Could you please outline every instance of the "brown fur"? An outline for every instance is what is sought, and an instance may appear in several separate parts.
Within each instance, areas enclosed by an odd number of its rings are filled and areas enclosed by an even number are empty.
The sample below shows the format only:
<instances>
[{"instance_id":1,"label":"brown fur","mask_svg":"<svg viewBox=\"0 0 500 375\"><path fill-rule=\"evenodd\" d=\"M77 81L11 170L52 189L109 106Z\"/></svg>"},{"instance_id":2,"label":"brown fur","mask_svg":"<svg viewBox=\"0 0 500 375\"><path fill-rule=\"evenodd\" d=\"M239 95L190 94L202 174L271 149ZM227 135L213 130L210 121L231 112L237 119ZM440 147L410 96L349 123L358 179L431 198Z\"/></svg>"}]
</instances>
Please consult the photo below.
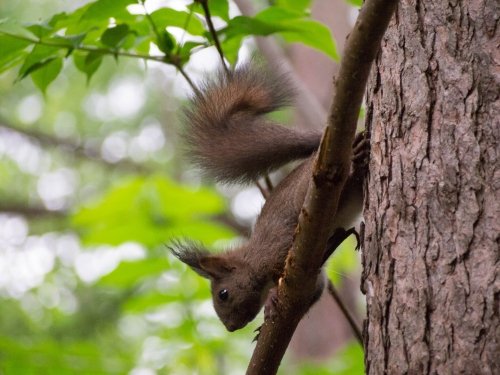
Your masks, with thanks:
<instances>
[{"instance_id":1,"label":"brown fur","mask_svg":"<svg viewBox=\"0 0 500 375\"><path fill-rule=\"evenodd\" d=\"M218 181L231 182L248 182L292 160L307 158L276 186L267 200L258 218L249 241L244 245L221 254L211 254L195 243L179 243L172 248L173 254L201 275L210 279L214 306L219 317L229 331L241 328L254 318L261 308L270 289L275 286L283 271L285 259L293 241L293 235L311 176L314 156L320 141L320 133L302 133L282 126L265 119L262 115L289 103L291 90L285 77L271 77L265 70L243 67L228 77L220 73L215 81L206 83L192 101L192 107L187 113L188 124L185 137L190 147L192 157L205 173ZM349 227L361 211L362 195L361 187L362 173L353 173L344 188L336 220L335 227ZM318 295L313 298L318 298L324 285L318 282ZM220 292L226 290L228 299L221 299Z\"/></svg>"},{"instance_id":2,"label":"brown fur","mask_svg":"<svg viewBox=\"0 0 500 375\"><path fill-rule=\"evenodd\" d=\"M285 75L274 77L266 70L253 68L247 66L237 70L228 76L221 71L214 81L206 82L192 100L192 106L187 112L187 127L184 133L184 137L189 146L189 156L207 176L222 182L250 182L290 161L309 156L319 145L321 134L317 132L298 132L275 123L265 118L264 115L290 103L293 91Z\"/></svg>"}]
</instances>

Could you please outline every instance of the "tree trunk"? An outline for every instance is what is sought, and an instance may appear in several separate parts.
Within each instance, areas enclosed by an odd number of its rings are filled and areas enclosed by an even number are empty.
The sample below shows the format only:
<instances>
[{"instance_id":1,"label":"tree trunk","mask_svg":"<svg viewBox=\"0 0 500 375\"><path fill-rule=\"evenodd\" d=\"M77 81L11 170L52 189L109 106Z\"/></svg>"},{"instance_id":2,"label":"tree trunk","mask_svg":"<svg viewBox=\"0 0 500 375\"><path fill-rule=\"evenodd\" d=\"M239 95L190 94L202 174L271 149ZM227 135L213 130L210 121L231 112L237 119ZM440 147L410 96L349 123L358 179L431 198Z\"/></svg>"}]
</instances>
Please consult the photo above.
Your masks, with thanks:
<instances>
[{"instance_id":1,"label":"tree trunk","mask_svg":"<svg viewBox=\"0 0 500 375\"><path fill-rule=\"evenodd\" d=\"M499 0L440 1L430 0L402 0L392 20L370 78L367 102L367 128L371 130L372 143L369 180L365 211L365 242L363 257L362 289L367 298L367 319L365 323L365 361L367 374L500 374L499 276L500 190L500 49Z\"/></svg>"}]
</instances>

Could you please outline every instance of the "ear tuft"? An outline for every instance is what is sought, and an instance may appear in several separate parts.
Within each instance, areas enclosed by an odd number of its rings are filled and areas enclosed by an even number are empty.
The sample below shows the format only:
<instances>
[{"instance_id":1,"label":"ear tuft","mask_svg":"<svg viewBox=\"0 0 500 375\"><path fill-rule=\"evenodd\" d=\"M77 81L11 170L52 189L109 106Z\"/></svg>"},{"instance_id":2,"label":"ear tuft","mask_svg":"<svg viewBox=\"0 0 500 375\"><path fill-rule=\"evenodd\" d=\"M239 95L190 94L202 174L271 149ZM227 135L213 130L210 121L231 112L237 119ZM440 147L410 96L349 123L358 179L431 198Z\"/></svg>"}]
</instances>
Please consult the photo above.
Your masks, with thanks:
<instances>
[{"instance_id":1,"label":"ear tuft","mask_svg":"<svg viewBox=\"0 0 500 375\"><path fill-rule=\"evenodd\" d=\"M175 240L167 247L173 255L181 261L186 264L203 277L208 278L212 277L201 267L202 260L210 257L209 251L199 243L189 240Z\"/></svg>"},{"instance_id":2,"label":"ear tuft","mask_svg":"<svg viewBox=\"0 0 500 375\"><path fill-rule=\"evenodd\" d=\"M200 264L201 268L207 272L212 278L217 279L221 278L226 275L232 272L235 268L227 258L222 255L215 255L213 256L209 256L204 258L200 260Z\"/></svg>"}]
</instances>

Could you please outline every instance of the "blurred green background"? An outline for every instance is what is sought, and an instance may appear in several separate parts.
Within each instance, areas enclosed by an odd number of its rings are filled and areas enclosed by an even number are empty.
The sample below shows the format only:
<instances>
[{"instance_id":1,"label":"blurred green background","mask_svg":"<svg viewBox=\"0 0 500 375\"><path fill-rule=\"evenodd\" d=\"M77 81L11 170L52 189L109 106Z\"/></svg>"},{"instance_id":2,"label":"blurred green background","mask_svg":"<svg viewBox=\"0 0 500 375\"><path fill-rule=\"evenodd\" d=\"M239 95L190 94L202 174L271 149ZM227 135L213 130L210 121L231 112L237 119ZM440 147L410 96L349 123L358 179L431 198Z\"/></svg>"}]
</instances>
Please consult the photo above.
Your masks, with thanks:
<instances>
[{"instance_id":1,"label":"blurred green background","mask_svg":"<svg viewBox=\"0 0 500 375\"><path fill-rule=\"evenodd\" d=\"M178 135L182 127L182 109L192 89L173 66L159 62L104 55L97 70L82 51L72 51L72 57L62 55L46 63L48 68L19 77L20 66L33 47L29 46L14 59L6 60L10 39L2 38L0 45L0 129L0 374L242 374L253 351L253 330L261 324L262 317L238 332L228 333L217 319L210 301L209 284L170 255L166 247L170 240L183 236L199 240L215 250L243 240L263 202L256 187L214 186L205 181L186 162ZM283 374L363 374L363 359L361 346L344 338L335 351L321 360L304 358L289 352L281 370ZM23 0L0 3L0 18L26 25L42 22L63 11L69 14L89 1ZM337 285L357 280L358 258L351 241L335 253L328 265L329 275ZM196 82L220 63L212 46L193 53L185 69ZM254 46L241 37L226 47L233 60L238 56L243 60L252 54ZM152 10L167 6L184 11L190 1L150 1L145 4ZM136 38L133 51L160 52L152 40ZM186 36L173 27L169 35L177 42ZM357 288L348 292L358 301ZM282 113L283 119L291 119L293 113ZM310 2L296 2L305 9Z\"/></svg>"}]
</instances>

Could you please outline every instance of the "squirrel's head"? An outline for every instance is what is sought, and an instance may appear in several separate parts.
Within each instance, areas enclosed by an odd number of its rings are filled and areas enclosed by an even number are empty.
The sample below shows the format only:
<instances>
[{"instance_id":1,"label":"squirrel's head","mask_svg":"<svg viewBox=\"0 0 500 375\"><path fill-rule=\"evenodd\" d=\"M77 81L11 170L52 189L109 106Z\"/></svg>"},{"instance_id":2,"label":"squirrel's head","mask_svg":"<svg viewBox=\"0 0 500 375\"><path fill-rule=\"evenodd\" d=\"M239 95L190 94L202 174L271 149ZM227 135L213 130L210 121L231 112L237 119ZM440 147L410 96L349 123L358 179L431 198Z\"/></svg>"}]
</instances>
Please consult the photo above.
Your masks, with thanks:
<instances>
[{"instance_id":1,"label":"squirrel's head","mask_svg":"<svg viewBox=\"0 0 500 375\"><path fill-rule=\"evenodd\" d=\"M264 289L266 280L260 280L250 266L238 256L239 252L235 251L219 254L212 254L197 244L191 243L178 243L171 250L176 257L188 265L200 275L210 280L213 302L216 313L227 329L232 332L243 327L255 318L263 305L265 296Z\"/></svg>"}]
</instances>

